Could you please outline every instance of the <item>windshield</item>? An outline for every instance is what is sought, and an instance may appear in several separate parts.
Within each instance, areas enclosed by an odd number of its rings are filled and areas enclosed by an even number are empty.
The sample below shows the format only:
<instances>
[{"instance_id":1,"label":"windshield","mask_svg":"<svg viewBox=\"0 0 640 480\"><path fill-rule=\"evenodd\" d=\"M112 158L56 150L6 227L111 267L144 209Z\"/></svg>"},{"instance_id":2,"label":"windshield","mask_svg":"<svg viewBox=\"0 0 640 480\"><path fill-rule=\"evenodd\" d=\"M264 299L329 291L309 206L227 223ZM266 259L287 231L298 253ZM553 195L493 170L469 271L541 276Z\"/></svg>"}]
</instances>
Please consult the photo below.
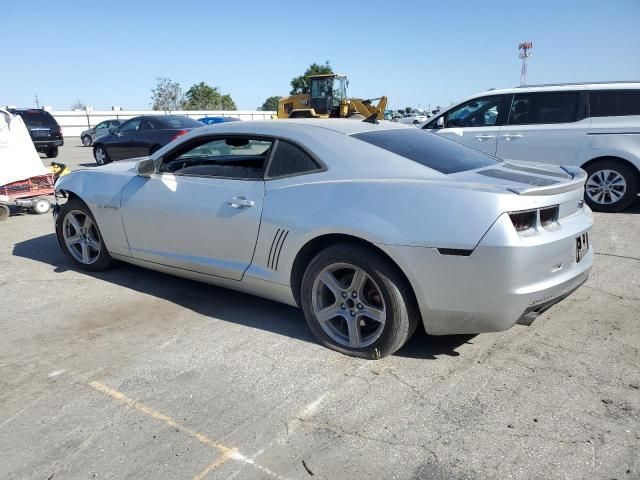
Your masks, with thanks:
<instances>
[{"instance_id":1,"label":"windshield","mask_svg":"<svg viewBox=\"0 0 640 480\"><path fill-rule=\"evenodd\" d=\"M334 78L329 77L325 78L314 79L311 83L311 97L325 97L331 95L332 84Z\"/></svg>"},{"instance_id":2,"label":"windshield","mask_svg":"<svg viewBox=\"0 0 640 480\"><path fill-rule=\"evenodd\" d=\"M352 135L353 137L414 161L439 172L447 174L470 170L493 165L501 161L497 158L489 155L446 138L441 137L435 134L412 128L365 132Z\"/></svg>"}]
</instances>

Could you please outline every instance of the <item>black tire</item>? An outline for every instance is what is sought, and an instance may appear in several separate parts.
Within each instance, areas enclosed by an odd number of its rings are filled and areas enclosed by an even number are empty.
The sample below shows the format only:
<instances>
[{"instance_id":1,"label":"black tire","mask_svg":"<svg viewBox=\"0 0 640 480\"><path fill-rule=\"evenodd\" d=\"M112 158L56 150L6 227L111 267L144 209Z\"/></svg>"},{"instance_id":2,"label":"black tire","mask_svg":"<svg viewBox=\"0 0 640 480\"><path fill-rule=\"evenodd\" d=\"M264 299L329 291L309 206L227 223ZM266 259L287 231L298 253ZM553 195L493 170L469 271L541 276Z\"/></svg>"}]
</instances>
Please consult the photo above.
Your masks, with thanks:
<instances>
[{"instance_id":1,"label":"black tire","mask_svg":"<svg viewBox=\"0 0 640 480\"><path fill-rule=\"evenodd\" d=\"M46 154L47 158L55 158L58 156L59 150L57 146L55 146L48 149L45 154Z\"/></svg>"},{"instance_id":2,"label":"black tire","mask_svg":"<svg viewBox=\"0 0 640 480\"><path fill-rule=\"evenodd\" d=\"M92 140L90 136L88 135L84 135L86 136L83 136L81 140L82 140L83 146L88 147L90 147L92 144Z\"/></svg>"},{"instance_id":3,"label":"black tire","mask_svg":"<svg viewBox=\"0 0 640 480\"><path fill-rule=\"evenodd\" d=\"M59 245L63 251L75 266L81 269L89 271L103 271L111 267L115 262L109 254L96 221L87 205L78 198L74 198L69 200L62 206L56 219L55 229ZM79 211L88 216L92 221L95 226L100 242L100 249L96 260L92 263L88 264L78 261L69 250L69 247L66 245L63 233L63 228L64 220L68 214L73 211Z\"/></svg>"},{"instance_id":4,"label":"black tire","mask_svg":"<svg viewBox=\"0 0 640 480\"><path fill-rule=\"evenodd\" d=\"M95 160L98 165L105 165L111 162L113 160L111 160L105 147L101 144L96 144L94 147L93 151L93 155ZM103 152L103 156L99 156L99 150ZM103 158L105 160L99 160L99 158Z\"/></svg>"},{"instance_id":5,"label":"black tire","mask_svg":"<svg viewBox=\"0 0 640 480\"><path fill-rule=\"evenodd\" d=\"M354 244L344 243L331 246L317 254L309 264L302 279L301 292L301 303L308 325L315 336L322 345L347 355L367 359L379 359L394 353L403 346L414 333L420 317L418 309L410 286L394 264L375 252ZM347 263L360 268L380 286L387 316L382 332L375 342L365 348L355 349L338 343L323 330L315 316L312 304L313 286L316 278L326 267L336 263Z\"/></svg>"},{"instance_id":6,"label":"black tire","mask_svg":"<svg viewBox=\"0 0 640 480\"><path fill-rule=\"evenodd\" d=\"M0 205L0 221L3 221L8 219L10 215L10 210L8 206L4 205Z\"/></svg>"},{"instance_id":7,"label":"black tire","mask_svg":"<svg viewBox=\"0 0 640 480\"><path fill-rule=\"evenodd\" d=\"M585 200L592 210L597 211L614 213L622 211L632 204L637 198L639 186L638 177L639 173L627 164L617 159L612 158L597 161L585 167L587 174L587 184L585 187ZM605 170L609 170L614 172L621 176L626 184L626 189L620 200L610 203L601 203L593 199L589 193L588 188L590 179L599 172Z\"/></svg>"},{"instance_id":8,"label":"black tire","mask_svg":"<svg viewBox=\"0 0 640 480\"><path fill-rule=\"evenodd\" d=\"M163 148L162 147L158 145L155 145L151 147L149 151L149 156L153 155L153 154L161 148Z\"/></svg>"}]
</instances>

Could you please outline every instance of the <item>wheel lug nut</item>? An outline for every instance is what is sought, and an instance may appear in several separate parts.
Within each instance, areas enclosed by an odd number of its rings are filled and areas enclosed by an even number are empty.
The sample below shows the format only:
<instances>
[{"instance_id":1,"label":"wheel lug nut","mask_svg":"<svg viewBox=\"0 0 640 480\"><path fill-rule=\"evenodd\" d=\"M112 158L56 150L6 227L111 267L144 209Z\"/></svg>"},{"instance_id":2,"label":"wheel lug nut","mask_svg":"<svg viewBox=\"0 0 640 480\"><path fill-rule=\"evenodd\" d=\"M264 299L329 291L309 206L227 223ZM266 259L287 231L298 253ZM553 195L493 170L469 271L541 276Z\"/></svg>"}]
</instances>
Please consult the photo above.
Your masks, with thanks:
<instances>
[{"instance_id":1,"label":"wheel lug nut","mask_svg":"<svg viewBox=\"0 0 640 480\"><path fill-rule=\"evenodd\" d=\"M363 309L363 306L360 302L357 306L358 309Z\"/></svg>"},{"instance_id":2,"label":"wheel lug nut","mask_svg":"<svg viewBox=\"0 0 640 480\"><path fill-rule=\"evenodd\" d=\"M347 297L347 293L346 292L342 292L342 297L345 298Z\"/></svg>"},{"instance_id":3,"label":"wheel lug nut","mask_svg":"<svg viewBox=\"0 0 640 480\"><path fill-rule=\"evenodd\" d=\"M352 292L352 297L355 297L353 298L357 297L357 292L353 291L355 292Z\"/></svg>"},{"instance_id":4,"label":"wheel lug nut","mask_svg":"<svg viewBox=\"0 0 640 480\"><path fill-rule=\"evenodd\" d=\"M340 306L341 309L345 309L346 308L344 303L343 302Z\"/></svg>"},{"instance_id":5,"label":"wheel lug nut","mask_svg":"<svg viewBox=\"0 0 640 480\"><path fill-rule=\"evenodd\" d=\"M355 311L351 310L350 312L351 316L355 316Z\"/></svg>"}]
</instances>

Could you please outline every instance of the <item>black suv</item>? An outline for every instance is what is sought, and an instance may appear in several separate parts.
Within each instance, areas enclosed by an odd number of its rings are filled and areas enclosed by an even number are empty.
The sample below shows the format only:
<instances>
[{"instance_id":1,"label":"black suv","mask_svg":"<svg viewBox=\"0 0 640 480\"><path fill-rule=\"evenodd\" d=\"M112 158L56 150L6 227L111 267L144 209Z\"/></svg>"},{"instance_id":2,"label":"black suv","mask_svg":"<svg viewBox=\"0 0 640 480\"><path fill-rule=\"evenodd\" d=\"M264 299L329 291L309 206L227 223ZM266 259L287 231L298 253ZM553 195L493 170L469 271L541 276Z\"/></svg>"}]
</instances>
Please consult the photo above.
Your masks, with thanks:
<instances>
[{"instance_id":1,"label":"black suv","mask_svg":"<svg viewBox=\"0 0 640 480\"><path fill-rule=\"evenodd\" d=\"M37 151L45 153L48 158L55 158L58 154L58 147L64 144L63 134L61 128L53 116L47 111L40 109L8 109L13 114L21 116L30 134L32 140Z\"/></svg>"}]
</instances>

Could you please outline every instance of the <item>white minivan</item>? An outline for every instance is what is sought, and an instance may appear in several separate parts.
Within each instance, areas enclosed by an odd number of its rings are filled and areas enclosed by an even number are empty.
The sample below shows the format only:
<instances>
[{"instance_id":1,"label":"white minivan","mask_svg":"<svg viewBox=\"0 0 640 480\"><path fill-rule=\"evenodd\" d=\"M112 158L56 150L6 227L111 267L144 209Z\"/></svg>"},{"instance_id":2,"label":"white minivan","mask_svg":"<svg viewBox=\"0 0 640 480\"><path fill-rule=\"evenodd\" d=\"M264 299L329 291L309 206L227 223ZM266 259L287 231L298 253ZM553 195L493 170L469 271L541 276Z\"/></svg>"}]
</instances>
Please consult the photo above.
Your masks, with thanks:
<instances>
[{"instance_id":1,"label":"white minivan","mask_svg":"<svg viewBox=\"0 0 640 480\"><path fill-rule=\"evenodd\" d=\"M419 127L504 159L582 166L588 173L584 198L593 210L616 212L623 210L637 198L640 181L640 82L608 82L598 83L539 85L486 91L448 108Z\"/></svg>"}]
</instances>

